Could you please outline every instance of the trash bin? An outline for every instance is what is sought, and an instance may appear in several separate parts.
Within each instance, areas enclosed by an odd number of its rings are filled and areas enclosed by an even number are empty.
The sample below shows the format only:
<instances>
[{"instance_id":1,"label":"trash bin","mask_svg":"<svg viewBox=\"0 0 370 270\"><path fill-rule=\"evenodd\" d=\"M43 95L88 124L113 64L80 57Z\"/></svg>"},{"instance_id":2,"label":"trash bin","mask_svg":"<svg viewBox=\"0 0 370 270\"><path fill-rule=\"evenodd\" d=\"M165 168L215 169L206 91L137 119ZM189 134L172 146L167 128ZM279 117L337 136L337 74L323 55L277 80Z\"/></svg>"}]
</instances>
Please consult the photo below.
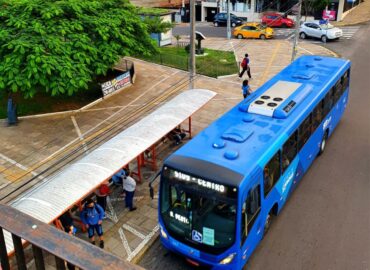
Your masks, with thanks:
<instances>
[{"instance_id":1,"label":"trash bin","mask_svg":"<svg viewBox=\"0 0 370 270\"><path fill-rule=\"evenodd\" d=\"M12 98L9 98L8 101L7 107L8 125L13 125L17 124L17 117L16 106L13 102Z\"/></svg>"}]
</instances>

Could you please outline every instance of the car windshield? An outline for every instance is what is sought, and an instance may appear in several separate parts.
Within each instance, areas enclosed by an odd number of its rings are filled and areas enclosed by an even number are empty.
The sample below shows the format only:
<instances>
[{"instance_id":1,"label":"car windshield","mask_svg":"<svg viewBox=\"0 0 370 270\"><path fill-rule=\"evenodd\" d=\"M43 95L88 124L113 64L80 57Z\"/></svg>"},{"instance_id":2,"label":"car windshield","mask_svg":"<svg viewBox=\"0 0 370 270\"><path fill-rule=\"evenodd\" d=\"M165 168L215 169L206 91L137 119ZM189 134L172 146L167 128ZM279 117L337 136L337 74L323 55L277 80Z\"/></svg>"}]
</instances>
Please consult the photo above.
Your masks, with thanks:
<instances>
[{"instance_id":1,"label":"car windshield","mask_svg":"<svg viewBox=\"0 0 370 270\"><path fill-rule=\"evenodd\" d=\"M329 23L327 24L321 24L320 27L325 30L334 28L334 26Z\"/></svg>"},{"instance_id":2,"label":"car windshield","mask_svg":"<svg viewBox=\"0 0 370 270\"><path fill-rule=\"evenodd\" d=\"M264 29L268 27L266 26L264 26L260 24L256 24L255 27L258 29Z\"/></svg>"},{"instance_id":3,"label":"car windshield","mask_svg":"<svg viewBox=\"0 0 370 270\"><path fill-rule=\"evenodd\" d=\"M191 176L195 183L187 183L177 179L189 175L182 173L169 169L162 174L161 185L161 214L165 227L171 236L180 241L200 250L214 254L219 254L223 252L233 244L235 240L236 214L236 199L227 197L228 190L232 189L236 195L236 188L227 187L198 178Z\"/></svg>"}]
</instances>

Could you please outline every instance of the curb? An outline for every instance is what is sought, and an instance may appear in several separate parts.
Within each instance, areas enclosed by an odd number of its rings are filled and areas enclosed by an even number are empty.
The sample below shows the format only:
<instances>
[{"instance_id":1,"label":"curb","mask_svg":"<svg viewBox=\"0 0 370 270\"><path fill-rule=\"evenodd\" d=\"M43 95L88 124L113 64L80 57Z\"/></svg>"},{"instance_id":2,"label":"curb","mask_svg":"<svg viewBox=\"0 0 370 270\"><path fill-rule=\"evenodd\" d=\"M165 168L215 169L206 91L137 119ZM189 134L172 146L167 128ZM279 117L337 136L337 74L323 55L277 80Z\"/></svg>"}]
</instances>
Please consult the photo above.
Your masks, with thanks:
<instances>
[{"instance_id":1,"label":"curb","mask_svg":"<svg viewBox=\"0 0 370 270\"><path fill-rule=\"evenodd\" d=\"M160 235L159 229L155 234L155 236L151 238L147 245L143 248L140 251L130 262L130 263L137 264L139 263L147 251L153 246L154 242L158 240L159 238L159 233Z\"/></svg>"},{"instance_id":2,"label":"curb","mask_svg":"<svg viewBox=\"0 0 370 270\"><path fill-rule=\"evenodd\" d=\"M236 73L234 74L219 76L217 78L217 79L221 79L228 78L239 75Z\"/></svg>"},{"instance_id":3,"label":"curb","mask_svg":"<svg viewBox=\"0 0 370 270\"><path fill-rule=\"evenodd\" d=\"M340 22L337 24L334 25L337 27L342 27L351 26L364 24L370 22L370 19L367 20L354 22L350 23L346 23L342 24Z\"/></svg>"}]
</instances>

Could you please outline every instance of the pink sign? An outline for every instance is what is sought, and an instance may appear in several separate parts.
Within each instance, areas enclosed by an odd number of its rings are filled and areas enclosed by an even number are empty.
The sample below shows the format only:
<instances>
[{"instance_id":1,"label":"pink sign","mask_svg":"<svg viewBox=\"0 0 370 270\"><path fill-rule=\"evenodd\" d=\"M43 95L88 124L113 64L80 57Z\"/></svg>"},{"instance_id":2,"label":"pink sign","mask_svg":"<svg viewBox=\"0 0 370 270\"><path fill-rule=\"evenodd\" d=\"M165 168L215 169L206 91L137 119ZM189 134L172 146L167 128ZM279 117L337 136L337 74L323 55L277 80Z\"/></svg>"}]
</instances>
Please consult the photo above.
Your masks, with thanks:
<instances>
[{"instance_id":1,"label":"pink sign","mask_svg":"<svg viewBox=\"0 0 370 270\"><path fill-rule=\"evenodd\" d=\"M326 20L335 20L336 15L336 11L334 10L323 10L322 18Z\"/></svg>"}]
</instances>

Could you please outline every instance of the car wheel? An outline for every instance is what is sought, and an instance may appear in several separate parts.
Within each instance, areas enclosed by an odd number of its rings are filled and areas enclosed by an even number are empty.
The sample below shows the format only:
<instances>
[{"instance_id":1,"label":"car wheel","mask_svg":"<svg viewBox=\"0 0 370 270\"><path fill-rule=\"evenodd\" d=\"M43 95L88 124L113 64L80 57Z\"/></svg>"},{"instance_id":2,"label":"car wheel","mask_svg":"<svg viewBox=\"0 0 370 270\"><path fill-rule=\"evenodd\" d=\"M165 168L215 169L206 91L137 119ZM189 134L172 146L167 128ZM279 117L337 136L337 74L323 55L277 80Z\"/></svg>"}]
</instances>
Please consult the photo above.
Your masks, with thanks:
<instances>
[{"instance_id":1,"label":"car wheel","mask_svg":"<svg viewBox=\"0 0 370 270\"><path fill-rule=\"evenodd\" d=\"M238 34L237 37L239 39L243 39L243 35L242 34Z\"/></svg>"},{"instance_id":2,"label":"car wheel","mask_svg":"<svg viewBox=\"0 0 370 270\"><path fill-rule=\"evenodd\" d=\"M321 41L325 43L327 42L327 37L328 36L324 35L321 37Z\"/></svg>"},{"instance_id":3,"label":"car wheel","mask_svg":"<svg viewBox=\"0 0 370 270\"><path fill-rule=\"evenodd\" d=\"M302 31L299 35L299 36L301 39L305 39L307 37L305 33L303 32Z\"/></svg>"},{"instance_id":4,"label":"car wheel","mask_svg":"<svg viewBox=\"0 0 370 270\"><path fill-rule=\"evenodd\" d=\"M283 23L281 26L283 28L287 28L288 27L287 24Z\"/></svg>"},{"instance_id":5,"label":"car wheel","mask_svg":"<svg viewBox=\"0 0 370 270\"><path fill-rule=\"evenodd\" d=\"M265 40L266 38L266 37L263 33L262 36L261 34L259 38L262 40Z\"/></svg>"},{"instance_id":6,"label":"car wheel","mask_svg":"<svg viewBox=\"0 0 370 270\"><path fill-rule=\"evenodd\" d=\"M219 26L218 22L214 22L214 26L217 27Z\"/></svg>"},{"instance_id":7,"label":"car wheel","mask_svg":"<svg viewBox=\"0 0 370 270\"><path fill-rule=\"evenodd\" d=\"M233 21L231 24L232 27L235 27L236 25L235 21L234 23Z\"/></svg>"}]
</instances>

